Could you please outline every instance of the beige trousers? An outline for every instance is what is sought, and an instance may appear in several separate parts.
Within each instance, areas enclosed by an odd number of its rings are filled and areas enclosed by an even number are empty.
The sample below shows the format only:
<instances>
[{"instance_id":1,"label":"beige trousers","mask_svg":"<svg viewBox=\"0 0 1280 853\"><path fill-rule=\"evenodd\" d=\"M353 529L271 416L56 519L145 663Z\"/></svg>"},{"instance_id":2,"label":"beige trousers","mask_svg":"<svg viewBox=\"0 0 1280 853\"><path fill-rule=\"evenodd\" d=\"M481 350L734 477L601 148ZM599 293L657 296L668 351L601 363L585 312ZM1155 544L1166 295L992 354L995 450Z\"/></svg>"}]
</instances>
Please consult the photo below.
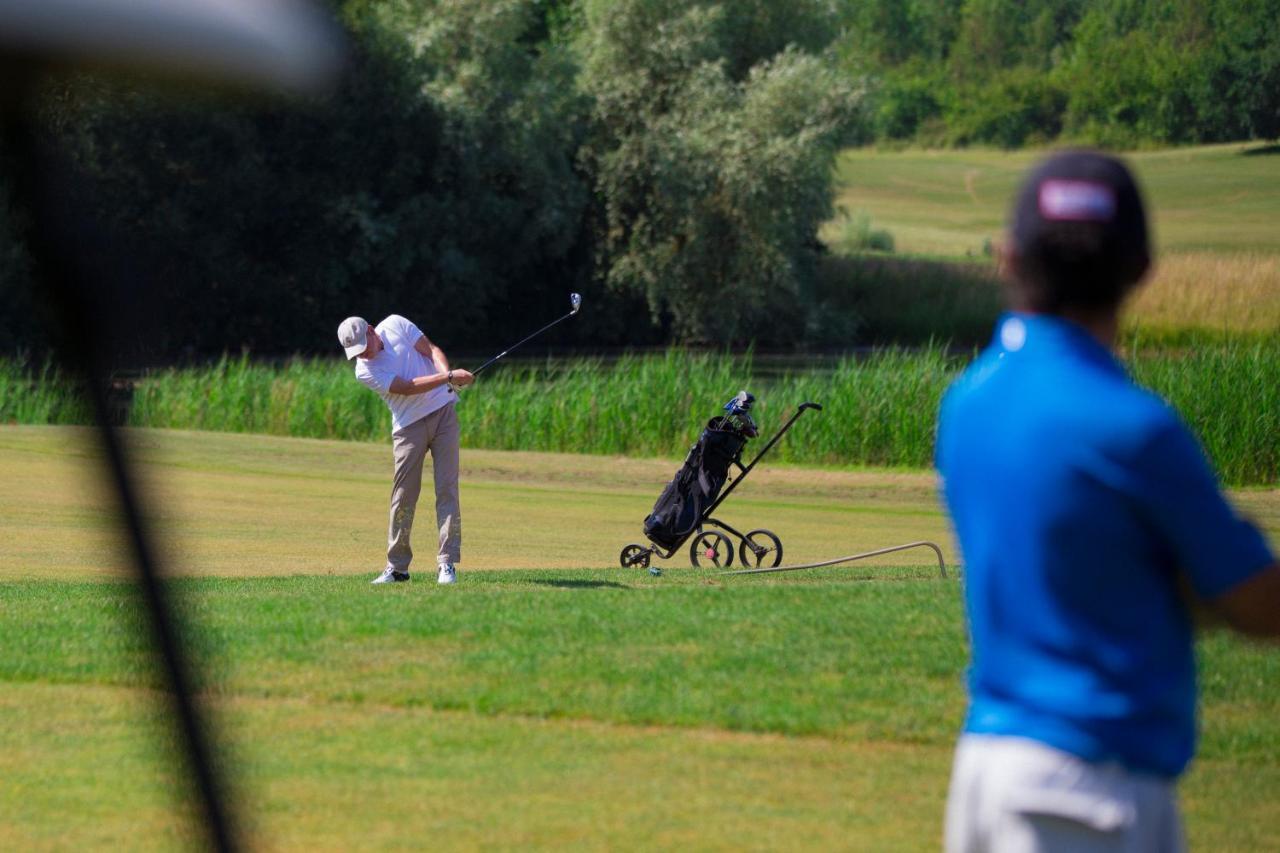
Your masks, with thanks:
<instances>
[{"instance_id":1,"label":"beige trousers","mask_svg":"<svg viewBox=\"0 0 1280 853\"><path fill-rule=\"evenodd\" d=\"M432 455L436 518L439 534L437 558L439 562L456 562L460 561L461 529L458 482L459 476L459 429L454 402L450 403L393 434L394 477L390 505L390 520L388 538L387 567L399 572L408 572L412 556L410 541L415 511L419 497L425 456L429 451Z\"/></svg>"}]
</instances>

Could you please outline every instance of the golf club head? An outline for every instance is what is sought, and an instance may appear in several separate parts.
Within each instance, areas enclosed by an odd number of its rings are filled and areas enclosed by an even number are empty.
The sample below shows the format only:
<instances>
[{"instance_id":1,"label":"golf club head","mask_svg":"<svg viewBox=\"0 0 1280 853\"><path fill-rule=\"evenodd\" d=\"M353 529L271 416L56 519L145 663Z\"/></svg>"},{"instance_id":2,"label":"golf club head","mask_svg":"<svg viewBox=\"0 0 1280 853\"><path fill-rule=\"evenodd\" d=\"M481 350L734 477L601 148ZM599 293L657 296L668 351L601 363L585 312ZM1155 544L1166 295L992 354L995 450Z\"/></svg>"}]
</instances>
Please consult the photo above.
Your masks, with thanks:
<instances>
[{"instance_id":1,"label":"golf club head","mask_svg":"<svg viewBox=\"0 0 1280 853\"><path fill-rule=\"evenodd\" d=\"M0 54L22 57L55 58L155 70L204 79L216 79L268 88L314 93L321 91L337 77L344 61L344 40L338 26L310 0L47 0L0 0Z\"/></svg>"},{"instance_id":2,"label":"golf club head","mask_svg":"<svg viewBox=\"0 0 1280 853\"><path fill-rule=\"evenodd\" d=\"M576 315L580 309L582 301L582 296L578 293L570 293L571 315Z\"/></svg>"}]
</instances>

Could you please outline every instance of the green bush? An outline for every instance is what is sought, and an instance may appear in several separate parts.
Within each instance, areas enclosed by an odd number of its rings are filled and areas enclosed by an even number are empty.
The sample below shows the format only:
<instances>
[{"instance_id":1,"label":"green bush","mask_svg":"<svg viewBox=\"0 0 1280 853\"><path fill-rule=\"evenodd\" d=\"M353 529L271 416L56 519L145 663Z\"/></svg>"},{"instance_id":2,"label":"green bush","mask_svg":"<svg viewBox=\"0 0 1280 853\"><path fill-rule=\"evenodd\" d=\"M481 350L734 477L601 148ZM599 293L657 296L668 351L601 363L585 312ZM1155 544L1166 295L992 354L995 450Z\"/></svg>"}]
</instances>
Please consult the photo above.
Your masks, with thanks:
<instances>
[{"instance_id":1,"label":"green bush","mask_svg":"<svg viewBox=\"0 0 1280 853\"><path fill-rule=\"evenodd\" d=\"M836 219L835 225L836 235L834 239L835 248L846 254L866 251L890 253L895 249L895 242L892 234L885 229L874 229L869 215L863 210L851 215L848 211L842 209Z\"/></svg>"},{"instance_id":2,"label":"green bush","mask_svg":"<svg viewBox=\"0 0 1280 853\"><path fill-rule=\"evenodd\" d=\"M1280 127L1280 0L1206 0L1194 3L1160 3L1123 0L974 0L940 3L930 0L869 0L847 6L840 52L849 74L873 80L873 130L878 141L909 139L922 144L1017 146L1063 140L1115 147L1162 145L1278 137Z\"/></svg>"},{"instance_id":3,"label":"green bush","mask_svg":"<svg viewBox=\"0 0 1280 853\"><path fill-rule=\"evenodd\" d=\"M938 95L943 90L938 79L913 66L906 69L895 69L884 75L873 91L871 109L873 131L877 138L895 140L911 139L919 134L929 121L940 116L942 112L942 103Z\"/></svg>"},{"instance_id":4,"label":"green bush","mask_svg":"<svg viewBox=\"0 0 1280 853\"><path fill-rule=\"evenodd\" d=\"M1062 117L1067 101L1067 93L1039 69L1028 67L1000 70L978 84L958 86L946 105L945 117L951 142L958 145L987 144L1007 148L1016 148L1029 143L1042 143L1058 136L1062 128Z\"/></svg>"}]
</instances>

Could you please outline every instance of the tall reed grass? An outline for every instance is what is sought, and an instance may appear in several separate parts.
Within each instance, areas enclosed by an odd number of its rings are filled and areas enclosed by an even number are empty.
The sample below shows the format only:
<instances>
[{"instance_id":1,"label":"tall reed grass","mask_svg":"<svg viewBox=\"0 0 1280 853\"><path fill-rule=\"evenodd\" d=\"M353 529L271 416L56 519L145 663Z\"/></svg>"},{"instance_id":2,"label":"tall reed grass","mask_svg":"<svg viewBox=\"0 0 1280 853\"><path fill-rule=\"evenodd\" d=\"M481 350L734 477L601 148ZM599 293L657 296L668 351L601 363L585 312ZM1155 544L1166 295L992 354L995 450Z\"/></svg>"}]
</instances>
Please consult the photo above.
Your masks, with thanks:
<instances>
[{"instance_id":1,"label":"tall reed grass","mask_svg":"<svg viewBox=\"0 0 1280 853\"><path fill-rule=\"evenodd\" d=\"M1233 484L1277 484L1280 480L1280 336L1267 341L1257 340L1187 348L1180 352L1148 355L1139 350L1130 355L1130 370L1136 381L1157 392L1174 407L1196 433L1223 480Z\"/></svg>"},{"instance_id":2,"label":"tall reed grass","mask_svg":"<svg viewBox=\"0 0 1280 853\"><path fill-rule=\"evenodd\" d=\"M91 423L90 408L78 391L72 378L48 363L40 367L31 364L24 358L0 359L0 423L75 425Z\"/></svg>"},{"instance_id":3,"label":"tall reed grass","mask_svg":"<svg viewBox=\"0 0 1280 853\"><path fill-rule=\"evenodd\" d=\"M282 365L255 362L245 356L222 359L209 367L169 369L153 373L136 385L128 422L135 426L257 433L302 437L368 440L383 438L388 434L388 414L381 400L353 379L350 367L325 359L292 359Z\"/></svg>"},{"instance_id":4,"label":"tall reed grass","mask_svg":"<svg viewBox=\"0 0 1280 853\"><path fill-rule=\"evenodd\" d=\"M1196 336L1241 337L1243 332L1259 336L1280 335L1280 254L1203 252L1164 254L1158 258L1150 280L1135 295L1125 318L1126 330L1135 336L1170 341Z\"/></svg>"},{"instance_id":5,"label":"tall reed grass","mask_svg":"<svg viewBox=\"0 0 1280 853\"><path fill-rule=\"evenodd\" d=\"M778 459L794 463L830 466L878 465L923 468L931 464L937 408L943 391L965 364L940 346L912 350L884 349L864 357L817 360L809 367L761 376L753 357L670 350L656 355L628 355L610 363L596 358L504 365L461 394L460 409L465 447L673 457L681 456L725 400L744 387L757 395L756 417L767 437L804 401L822 403L824 412L809 415L777 446ZM153 372L137 384L129 417L131 425L262 433L306 437L387 441L390 421L382 401L354 380L349 365L329 359L294 359L283 365L269 365L241 357L202 367ZM1197 434L1224 480L1235 485L1280 483L1280 340L1254 341L1175 351L1135 351L1128 359L1136 379L1171 401ZM0 362L0 418L9 423L81 423L84 414L60 395L57 374Z\"/></svg>"}]
</instances>

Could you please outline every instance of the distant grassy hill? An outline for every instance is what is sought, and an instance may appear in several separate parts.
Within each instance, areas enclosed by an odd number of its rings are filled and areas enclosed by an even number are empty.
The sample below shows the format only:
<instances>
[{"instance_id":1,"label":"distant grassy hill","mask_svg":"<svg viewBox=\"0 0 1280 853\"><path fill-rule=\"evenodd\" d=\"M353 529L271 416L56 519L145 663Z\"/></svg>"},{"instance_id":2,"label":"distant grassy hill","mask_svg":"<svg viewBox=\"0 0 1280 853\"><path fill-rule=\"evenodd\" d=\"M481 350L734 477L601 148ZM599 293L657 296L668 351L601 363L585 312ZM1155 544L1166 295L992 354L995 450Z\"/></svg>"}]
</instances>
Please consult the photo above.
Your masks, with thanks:
<instances>
[{"instance_id":1,"label":"distant grassy hill","mask_svg":"<svg viewBox=\"0 0 1280 853\"><path fill-rule=\"evenodd\" d=\"M979 150L892 152L864 149L843 152L838 162L838 204L852 213L864 211L876 226L892 232L898 252L947 257L981 254L985 241L998 239L1004 226L1009 204L1017 185L1030 166L1044 156L1044 152ZM1123 155L1136 171L1154 213L1152 225L1158 251L1170 253L1204 252L1280 254L1280 146L1265 146L1254 143L1174 149Z\"/></svg>"},{"instance_id":2,"label":"distant grassy hill","mask_svg":"<svg viewBox=\"0 0 1280 853\"><path fill-rule=\"evenodd\" d=\"M1123 155L1136 171L1147 198L1158 259L1154 277L1135 303L1134 324L1166 339L1186 330L1280 335L1280 147L1253 143L1186 148ZM824 228L823 237L836 252L851 253L850 233L881 230L892 236L895 256L946 262L971 260L982 263L1003 232L1011 199L1022 176L1045 152L976 150L893 152L863 149L846 151L839 159L837 203L842 213ZM913 302L913 293L902 291L924 275L885 276L877 269L863 283L894 287L893 299L864 301L873 309L882 302L888 312ZM974 287L984 268L980 264L963 277L951 276L963 287ZM933 299L939 283L930 280L919 299ZM867 322L892 325L892 318L872 314Z\"/></svg>"}]
</instances>

